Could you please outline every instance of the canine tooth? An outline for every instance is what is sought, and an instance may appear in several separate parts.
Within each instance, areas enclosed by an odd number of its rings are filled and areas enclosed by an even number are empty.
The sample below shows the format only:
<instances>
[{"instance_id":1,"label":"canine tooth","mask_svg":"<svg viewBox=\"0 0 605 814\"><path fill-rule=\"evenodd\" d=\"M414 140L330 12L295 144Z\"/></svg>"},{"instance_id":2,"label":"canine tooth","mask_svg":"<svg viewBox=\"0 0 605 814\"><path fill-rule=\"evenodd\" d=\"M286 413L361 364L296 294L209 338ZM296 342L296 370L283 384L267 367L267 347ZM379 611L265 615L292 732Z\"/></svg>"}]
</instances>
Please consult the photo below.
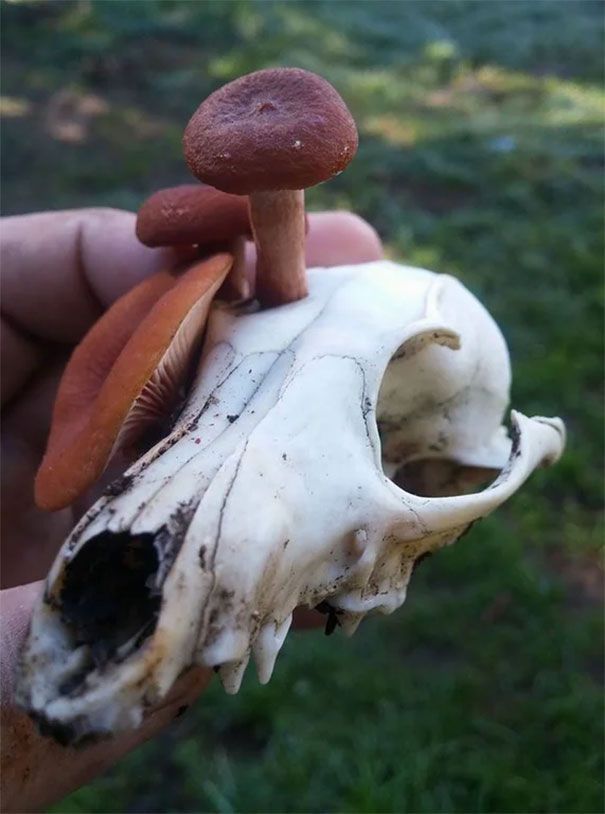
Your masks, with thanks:
<instances>
[{"instance_id":1,"label":"canine tooth","mask_svg":"<svg viewBox=\"0 0 605 814\"><path fill-rule=\"evenodd\" d=\"M292 622L292 615L290 614L280 625L272 621L264 625L261 629L253 646L253 654L257 670L258 677L260 684L267 684L271 677L277 656L284 642Z\"/></svg>"},{"instance_id":2,"label":"canine tooth","mask_svg":"<svg viewBox=\"0 0 605 814\"><path fill-rule=\"evenodd\" d=\"M246 657L236 662L231 662L220 666L218 670L219 678L226 693L230 695L234 695L238 693L249 661L249 656Z\"/></svg>"}]
</instances>

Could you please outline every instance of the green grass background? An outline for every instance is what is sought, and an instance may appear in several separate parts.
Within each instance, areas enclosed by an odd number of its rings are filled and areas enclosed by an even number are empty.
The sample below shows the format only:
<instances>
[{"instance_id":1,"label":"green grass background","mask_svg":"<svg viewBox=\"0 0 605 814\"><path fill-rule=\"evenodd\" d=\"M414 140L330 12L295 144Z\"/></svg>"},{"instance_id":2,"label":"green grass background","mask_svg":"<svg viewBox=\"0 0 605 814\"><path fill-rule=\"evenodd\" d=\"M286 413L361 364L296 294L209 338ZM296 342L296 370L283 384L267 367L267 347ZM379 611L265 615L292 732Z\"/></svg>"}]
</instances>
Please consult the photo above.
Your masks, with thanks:
<instances>
[{"instance_id":1,"label":"green grass background","mask_svg":"<svg viewBox=\"0 0 605 814\"><path fill-rule=\"evenodd\" d=\"M513 1L370 2L163 2L3 2L2 138L4 214L93 204L135 208L153 189L188 179L180 151L181 130L198 103L217 86L242 73L269 65L297 65L317 71L332 81L347 100L360 126L360 153L344 175L308 193L309 208L350 207L376 225L392 256L456 275L480 296L502 327L510 346L514 371L513 403L528 414L559 414L568 422L569 446L557 468L538 473L505 508L473 529L459 544L431 559L414 575L405 607L392 617L367 620L352 640L313 633L290 636L269 686L261 689L251 671L235 699L214 686L170 731L52 809L56 812L271 812L601 812L604 808L602 781L602 631L600 549L602 535L603 6L598 2Z\"/></svg>"}]
</instances>

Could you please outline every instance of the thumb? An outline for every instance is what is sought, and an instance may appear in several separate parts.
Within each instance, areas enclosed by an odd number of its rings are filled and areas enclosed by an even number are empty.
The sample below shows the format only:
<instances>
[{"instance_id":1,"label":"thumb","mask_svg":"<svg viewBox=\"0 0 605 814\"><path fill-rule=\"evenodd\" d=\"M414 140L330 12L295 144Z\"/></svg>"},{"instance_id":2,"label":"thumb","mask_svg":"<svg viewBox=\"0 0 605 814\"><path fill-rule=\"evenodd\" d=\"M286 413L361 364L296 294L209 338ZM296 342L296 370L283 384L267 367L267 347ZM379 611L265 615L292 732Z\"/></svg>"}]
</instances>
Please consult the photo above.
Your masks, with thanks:
<instances>
[{"instance_id":1,"label":"thumb","mask_svg":"<svg viewBox=\"0 0 605 814\"><path fill-rule=\"evenodd\" d=\"M2 683L0 765L3 783L2 810L8 812L34 811L44 808L92 779L139 745L156 734L165 727L207 687L213 672L206 668L196 667L181 676L166 699L152 710L139 729L87 747L64 747L40 735L28 715L14 705L14 695L20 653L24 643L34 606L39 601L43 588L43 582L37 582L0 592L0 648L2 655L0 674Z\"/></svg>"}]
</instances>

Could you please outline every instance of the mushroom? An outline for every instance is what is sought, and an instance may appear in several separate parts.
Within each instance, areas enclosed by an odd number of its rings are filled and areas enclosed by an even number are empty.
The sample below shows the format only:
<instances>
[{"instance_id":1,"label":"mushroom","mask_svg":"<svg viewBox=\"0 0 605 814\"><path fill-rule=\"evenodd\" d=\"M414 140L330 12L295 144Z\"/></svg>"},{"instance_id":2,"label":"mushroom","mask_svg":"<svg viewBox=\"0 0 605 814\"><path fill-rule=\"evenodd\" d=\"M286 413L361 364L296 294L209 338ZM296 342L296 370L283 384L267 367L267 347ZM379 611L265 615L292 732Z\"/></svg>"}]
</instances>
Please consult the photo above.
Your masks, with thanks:
<instances>
[{"instance_id":1,"label":"mushroom","mask_svg":"<svg viewBox=\"0 0 605 814\"><path fill-rule=\"evenodd\" d=\"M35 500L40 509L56 510L71 504L95 482L116 452L127 448L154 422L174 407L194 349L198 347L212 299L230 270L232 262L231 254L219 254L194 265L178 279L166 272L160 272L137 286L115 303L93 327L74 351L64 372L56 398L47 448L35 480Z\"/></svg>"},{"instance_id":2,"label":"mushroom","mask_svg":"<svg viewBox=\"0 0 605 814\"><path fill-rule=\"evenodd\" d=\"M252 237L247 200L244 196L231 195L204 184L186 184L157 191L142 204L137 215L136 232L139 241L150 247L168 246L179 251L196 245L198 255L203 256L220 251L229 251L233 256L232 268L219 293L220 297L227 300L247 300L254 294L245 270L245 240ZM191 260L191 256L184 258Z\"/></svg>"},{"instance_id":3,"label":"mushroom","mask_svg":"<svg viewBox=\"0 0 605 814\"><path fill-rule=\"evenodd\" d=\"M295 67L262 70L242 77L224 86L209 96L197 109L187 126L184 135L184 155L191 170L197 178L225 192L249 196L250 217L257 249L256 295L263 305L270 306L291 302L307 295L304 248L305 223L304 214L304 189L313 186L342 172L356 153L358 141L357 129L348 108L336 90L323 77Z\"/></svg>"},{"instance_id":4,"label":"mushroom","mask_svg":"<svg viewBox=\"0 0 605 814\"><path fill-rule=\"evenodd\" d=\"M141 242L149 247L194 245L205 246L228 243L235 237L242 235L252 238L248 212L248 203L245 196L227 194L208 185L185 184L157 191L143 203L138 212L136 224L136 235Z\"/></svg>"}]
</instances>

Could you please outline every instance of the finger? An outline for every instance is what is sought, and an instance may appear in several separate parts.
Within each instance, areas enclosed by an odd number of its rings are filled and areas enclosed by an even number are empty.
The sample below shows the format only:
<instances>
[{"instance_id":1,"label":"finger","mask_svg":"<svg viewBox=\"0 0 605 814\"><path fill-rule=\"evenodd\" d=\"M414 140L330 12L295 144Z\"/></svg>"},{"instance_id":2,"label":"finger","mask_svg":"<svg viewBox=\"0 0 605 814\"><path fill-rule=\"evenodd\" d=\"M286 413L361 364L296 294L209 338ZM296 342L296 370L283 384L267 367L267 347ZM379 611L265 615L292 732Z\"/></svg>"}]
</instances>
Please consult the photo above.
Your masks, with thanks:
<instances>
[{"instance_id":1,"label":"finger","mask_svg":"<svg viewBox=\"0 0 605 814\"><path fill-rule=\"evenodd\" d=\"M11 325L34 337L61 342L76 342L108 305L145 277L172 262L174 256L170 250L150 249L139 243L135 235L135 214L109 209L83 209L9 217L1 220L0 245L2 296L2 311L11 320Z\"/></svg>"},{"instance_id":2,"label":"finger","mask_svg":"<svg viewBox=\"0 0 605 814\"><path fill-rule=\"evenodd\" d=\"M321 266L332 266L370 262L383 259L384 251L379 236L373 227L359 216L349 212L334 212L310 214L310 226L306 244L306 262L308 267Z\"/></svg>"},{"instance_id":3,"label":"finger","mask_svg":"<svg viewBox=\"0 0 605 814\"><path fill-rule=\"evenodd\" d=\"M41 593L43 583L39 582L1 592L0 640L2 648L2 738L0 744L3 785L2 806L5 811L36 811L44 808L90 780L121 758L125 754L159 732L184 711L207 686L212 676L212 671L206 668L193 668L179 679L165 700L150 712L140 728L95 745L76 749L62 746L40 735L27 715L15 707L13 700L19 654L23 646L33 608Z\"/></svg>"},{"instance_id":4,"label":"finger","mask_svg":"<svg viewBox=\"0 0 605 814\"><path fill-rule=\"evenodd\" d=\"M43 351L36 342L22 333L19 329L15 328L3 317L0 322L0 348L2 355L2 374L0 378L0 403L4 405L22 388L27 381L33 369L39 364L43 357Z\"/></svg>"},{"instance_id":5,"label":"finger","mask_svg":"<svg viewBox=\"0 0 605 814\"><path fill-rule=\"evenodd\" d=\"M2 417L2 433L1 438L2 466L0 470L0 515L2 531L0 550L0 576L2 587L8 587L39 579L45 575L59 547L73 523L73 512L67 510L50 514L39 510L34 504L33 481L46 441L52 406L65 358L59 356L47 360L39 375L33 378L22 391L18 401L4 409Z\"/></svg>"},{"instance_id":6,"label":"finger","mask_svg":"<svg viewBox=\"0 0 605 814\"><path fill-rule=\"evenodd\" d=\"M6 403L19 389L31 374L40 358L40 348L32 340L37 338L63 342L76 342L97 318L103 309L143 278L163 267L172 265L177 257L171 250L148 249L137 241L134 230L136 217L131 213L108 209L86 209L3 218L0 234L1 279L2 283L3 331L10 339L1 345L1 365L5 375L2 403ZM370 225L352 213L333 212L310 215L310 231L307 241L307 264L329 266L370 261L382 258L382 246L376 233ZM247 256L248 276L253 279L255 261L254 247L250 244Z\"/></svg>"},{"instance_id":7,"label":"finger","mask_svg":"<svg viewBox=\"0 0 605 814\"><path fill-rule=\"evenodd\" d=\"M134 230L135 214L111 209L84 209L3 218L0 236L3 312L22 330L35 336L62 342L75 342L88 328L103 309L146 276L173 262L175 257L171 250L148 249L137 241ZM307 244L307 264L311 266L367 262L382 258L382 247L375 230L358 216L344 212L312 213Z\"/></svg>"}]
</instances>

